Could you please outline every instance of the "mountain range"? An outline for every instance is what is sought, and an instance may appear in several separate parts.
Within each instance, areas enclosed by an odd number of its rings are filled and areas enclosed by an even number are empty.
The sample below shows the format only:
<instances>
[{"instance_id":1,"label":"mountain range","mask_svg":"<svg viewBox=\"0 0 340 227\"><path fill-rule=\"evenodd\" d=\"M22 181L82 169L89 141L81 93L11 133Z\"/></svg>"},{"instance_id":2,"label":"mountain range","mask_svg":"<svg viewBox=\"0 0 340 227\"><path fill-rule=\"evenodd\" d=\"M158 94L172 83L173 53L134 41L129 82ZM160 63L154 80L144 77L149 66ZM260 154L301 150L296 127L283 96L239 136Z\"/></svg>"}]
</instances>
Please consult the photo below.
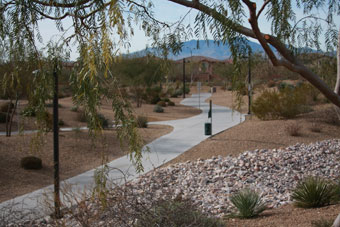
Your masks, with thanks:
<instances>
[{"instance_id":1,"label":"mountain range","mask_svg":"<svg viewBox=\"0 0 340 227\"><path fill-rule=\"evenodd\" d=\"M175 55L171 53L168 57L169 59L176 60L193 56L203 56L212 58L220 60L229 59L231 56L231 52L228 44L218 43L212 40L191 40L183 43L182 49L179 54ZM130 55L144 56L148 53L156 53L155 49L150 48L139 51L131 53ZM248 41L249 46L252 48L252 53L259 52L263 52L261 45L251 41Z\"/></svg>"}]
</instances>

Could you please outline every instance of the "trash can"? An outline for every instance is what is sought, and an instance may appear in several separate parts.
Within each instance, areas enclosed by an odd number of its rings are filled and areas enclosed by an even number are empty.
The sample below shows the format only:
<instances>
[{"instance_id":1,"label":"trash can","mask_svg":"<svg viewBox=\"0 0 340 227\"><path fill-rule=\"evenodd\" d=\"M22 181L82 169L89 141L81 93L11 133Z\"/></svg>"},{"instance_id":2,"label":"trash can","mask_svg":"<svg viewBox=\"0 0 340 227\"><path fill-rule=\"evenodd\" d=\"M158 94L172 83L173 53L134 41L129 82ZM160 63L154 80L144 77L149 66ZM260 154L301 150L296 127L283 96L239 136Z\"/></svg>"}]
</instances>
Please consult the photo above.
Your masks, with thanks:
<instances>
[{"instance_id":1,"label":"trash can","mask_svg":"<svg viewBox=\"0 0 340 227\"><path fill-rule=\"evenodd\" d=\"M206 136L211 135L212 135L212 127L211 123L207 122L206 124L205 122L205 135L208 135Z\"/></svg>"}]
</instances>

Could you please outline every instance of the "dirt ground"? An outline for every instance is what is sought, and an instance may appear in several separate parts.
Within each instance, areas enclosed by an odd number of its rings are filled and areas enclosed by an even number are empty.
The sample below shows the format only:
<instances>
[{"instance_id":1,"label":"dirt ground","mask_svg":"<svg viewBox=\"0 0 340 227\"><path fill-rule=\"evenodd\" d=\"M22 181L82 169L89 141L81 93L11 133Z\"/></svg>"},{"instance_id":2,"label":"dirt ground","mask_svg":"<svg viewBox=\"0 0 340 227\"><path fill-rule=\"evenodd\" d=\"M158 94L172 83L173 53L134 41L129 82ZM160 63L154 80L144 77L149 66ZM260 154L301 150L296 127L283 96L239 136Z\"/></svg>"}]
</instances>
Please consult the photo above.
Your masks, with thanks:
<instances>
[{"instance_id":1,"label":"dirt ground","mask_svg":"<svg viewBox=\"0 0 340 227\"><path fill-rule=\"evenodd\" d=\"M327 221L332 223L340 212L340 204L319 208L311 209L307 209L297 208L291 205L286 205L281 207L277 209L273 209L264 211L259 217L252 219L226 219L226 226L231 227L288 227L305 227L318 226L311 224L314 222ZM328 225L317 225L320 227L326 226Z\"/></svg>"},{"instance_id":2,"label":"dirt ground","mask_svg":"<svg viewBox=\"0 0 340 227\"><path fill-rule=\"evenodd\" d=\"M0 136L0 202L7 200L43 187L53 183L53 134L49 133L41 139L34 134L18 135L13 135L10 137ZM110 161L126 154L126 148L121 148L114 130L105 130L102 136L95 140L90 139L87 131L81 131L76 129L71 132L61 132L59 140L60 152L60 176L62 180L76 175L98 166L102 164L104 158ZM148 121L158 121L175 119L188 117L201 113L196 109L180 105L181 98L172 98L176 105L172 107L164 107L164 113L154 113L153 110L154 105L145 104L140 108L134 108L135 114L148 117ZM73 106L71 98L64 98L59 100L61 106L59 110L59 116L65 123L64 127L75 127L86 126L85 122L79 122L76 112L71 112L71 107ZM151 125L145 129L138 129L145 143L151 142L153 140L172 131L171 126L157 125ZM40 170L25 170L20 167L20 161L22 157L33 154L41 158L43 162L43 168ZM34 118L27 118L16 115L13 125L13 131L17 131L18 127L18 118L20 117L20 126L27 130L35 129ZM110 103L103 102L100 112L105 115L108 119L112 120L112 111ZM18 113L25 107L26 102L21 100ZM5 124L0 124L0 131L5 131ZM50 112L52 108L48 108Z\"/></svg>"},{"instance_id":3,"label":"dirt ground","mask_svg":"<svg viewBox=\"0 0 340 227\"><path fill-rule=\"evenodd\" d=\"M238 125L206 140L178 157L167 164L192 160L220 155L224 156L229 155L235 156L247 150L277 148L284 147L298 143L310 143L326 139L339 138L340 132L340 127L334 119L332 113L332 108L330 104L322 104L314 107L315 111L300 116L291 120L283 120L261 121L253 117ZM0 201L40 187L40 181L49 185L52 174L52 168L51 161L46 161L43 169L39 172L23 170L18 167L20 158L23 154L19 147L29 148L29 137L20 140L23 144L22 146L15 137L10 138L0 137L0 172ZM61 163L65 162L61 173L63 179L76 173L78 168L81 169L84 162L94 167L101 163L102 158L98 158L98 153L109 153L111 160L124 154L123 150L117 149L111 153L108 148L118 147L118 143L114 138L114 132L110 131L105 132L103 140L102 138L93 150L87 136L86 132L74 132L61 134L61 144L69 150L63 154ZM232 219L226 219L227 226L303 226L312 226L311 222L317 220L334 220L340 212L340 204L317 209L304 209L296 208L291 205L287 205L276 209L267 210L257 218L248 220ZM200 112L191 108L178 105L180 99L174 99L177 107L166 107L164 114L157 114L152 112L153 106L144 105L136 111L136 115L145 115L151 121L173 119L192 116ZM218 88L217 93L213 94L212 99L214 104L232 107L235 97L232 93ZM144 140L149 141L171 130L162 126L153 126L145 130L150 130L151 135ZM300 130L300 136L290 136L286 130L289 125L297 126ZM67 125L73 125L72 120L76 117L70 113L61 116ZM69 99L61 99L62 109L70 109L72 105ZM51 138L49 138L48 152L45 153L46 159L51 160L52 156ZM247 104L247 97L245 96L241 112L245 113L248 111ZM109 118L110 106L104 106L101 111ZM79 149L66 140L72 140L81 145ZM4 186L4 180L9 181L11 177L15 179ZM21 192L17 192L17 188L26 188ZM207 91L209 88L203 87L202 92ZM197 92L196 88L191 88L192 92ZM10 170L9 166L15 166L14 170ZM73 164L67 166L67 161Z\"/></svg>"}]
</instances>

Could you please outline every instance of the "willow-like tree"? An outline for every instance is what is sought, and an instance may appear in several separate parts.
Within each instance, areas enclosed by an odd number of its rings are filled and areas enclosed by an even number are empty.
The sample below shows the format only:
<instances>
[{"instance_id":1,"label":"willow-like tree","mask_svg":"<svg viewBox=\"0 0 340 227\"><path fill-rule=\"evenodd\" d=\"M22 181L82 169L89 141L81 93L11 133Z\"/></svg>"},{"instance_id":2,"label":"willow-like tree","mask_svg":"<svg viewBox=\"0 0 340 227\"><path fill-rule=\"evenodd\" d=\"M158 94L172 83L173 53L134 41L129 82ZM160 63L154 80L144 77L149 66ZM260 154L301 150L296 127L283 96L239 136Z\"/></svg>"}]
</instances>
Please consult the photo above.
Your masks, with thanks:
<instances>
[{"instance_id":1,"label":"willow-like tree","mask_svg":"<svg viewBox=\"0 0 340 227\"><path fill-rule=\"evenodd\" d=\"M89 115L94 117L100 103L100 99L108 89L101 89L109 86L104 79L115 76L110 73L109 67L120 47L129 45L128 40L129 36L133 34L134 23L138 24L154 41L153 45L176 51L181 47L180 42L194 36L198 38L207 38L209 34L213 34L214 39L230 45L233 57L236 62L248 49L246 38L252 38L258 40L273 65L279 67L284 67L291 71L299 74L324 94L331 102L340 108L340 96L333 91L321 78L297 59L299 47L321 49L321 40L325 40L327 50L335 50L337 45L337 37L338 31L334 22L334 17L340 14L340 2L336 0L267 0L254 2L246 0L163 0L198 11L193 26L180 24L183 20L179 18L178 22L170 25L162 22L162 18L154 18L153 0L29 0L0 0L0 29L2 42L8 42L6 59L12 59L12 54L26 48L36 51L35 40L41 40L38 24L39 20L54 20L60 32L65 32L63 21L69 19L72 23L73 34L63 38L61 43L66 45L74 40L79 43L80 69L73 79L74 84L77 88L74 99L77 103L84 104ZM121 138L127 137L132 142L130 148L131 159L140 160L140 146L136 145L137 136L133 131L132 115L122 110L129 105L120 95L117 83L112 81L110 96L114 100L112 105L117 125L122 125ZM263 33L263 26L259 21L264 18L271 23L271 30L270 34ZM302 9L304 15L299 18L294 11L295 7ZM324 18L317 13L326 12ZM320 38L325 33L325 39ZM36 57L40 58L37 50Z\"/></svg>"}]
</instances>

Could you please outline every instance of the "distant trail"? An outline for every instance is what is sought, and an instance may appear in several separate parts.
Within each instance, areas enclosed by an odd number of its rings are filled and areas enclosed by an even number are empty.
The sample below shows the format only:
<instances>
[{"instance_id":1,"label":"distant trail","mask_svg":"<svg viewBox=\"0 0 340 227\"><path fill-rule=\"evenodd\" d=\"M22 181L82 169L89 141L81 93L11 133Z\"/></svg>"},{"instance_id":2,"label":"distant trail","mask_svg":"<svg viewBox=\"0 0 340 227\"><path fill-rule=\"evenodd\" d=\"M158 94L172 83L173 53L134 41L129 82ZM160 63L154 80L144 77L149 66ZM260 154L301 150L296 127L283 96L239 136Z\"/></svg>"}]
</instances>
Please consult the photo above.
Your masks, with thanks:
<instances>
[{"instance_id":1,"label":"distant trail","mask_svg":"<svg viewBox=\"0 0 340 227\"><path fill-rule=\"evenodd\" d=\"M156 124L169 125L173 127L172 132L157 139L146 145L149 152L144 152L142 161L145 173L171 160L203 141L209 137L204 135L204 124L208 119L209 104L204 101L212 95L208 93L204 93L199 96L196 93L189 98L182 100L181 104L197 108L200 106L202 113L193 117L177 120L154 122L148 124ZM14 206L14 208L21 211L34 209L39 216L43 216L48 215L41 205L43 199L47 199L41 194L46 193L52 198L53 185L49 186L41 189L2 203L0 205L0 209L11 204L19 204ZM212 133L213 135L232 127L244 121L244 115L223 106L213 105L212 118ZM113 169L109 174L110 180L116 183L121 183L121 179L125 176L129 180L139 177L127 155L109 162L108 166ZM72 189L75 193L82 192L85 188L90 189L94 184L93 177L95 169L93 169L62 182L61 185L67 184L72 185ZM114 168L119 170L121 171L114 170ZM199 99L201 102L199 106Z\"/></svg>"}]
</instances>

